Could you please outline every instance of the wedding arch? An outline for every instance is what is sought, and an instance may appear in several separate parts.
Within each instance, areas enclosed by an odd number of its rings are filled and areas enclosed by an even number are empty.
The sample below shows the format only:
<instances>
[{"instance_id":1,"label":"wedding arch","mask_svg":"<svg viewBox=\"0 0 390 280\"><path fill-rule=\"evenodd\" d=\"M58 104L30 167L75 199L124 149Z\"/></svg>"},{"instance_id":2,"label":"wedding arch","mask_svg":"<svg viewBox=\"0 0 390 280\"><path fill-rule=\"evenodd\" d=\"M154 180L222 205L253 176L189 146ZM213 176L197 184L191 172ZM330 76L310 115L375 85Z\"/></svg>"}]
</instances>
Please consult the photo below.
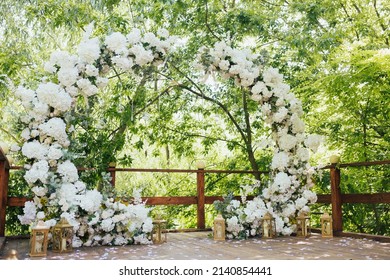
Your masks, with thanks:
<instances>
[{"instance_id":1,"label":"wedding arch","mask_svg":"<svg viewBox=\"0 0 390 280\"><path fill-rule=\"evenodd\" d=\"M118 69L123 73L136 77L141 70L147 67L164 67L174 49L177 38L164 29L160 29L157 33L144 33L134 27L127 35L115 32L102 38L92 37L92 26L90 25L77 49L77 54L60 51L53 52L50 59L44 66L49 75L48 79L40 83L35 90L20 86L16 89L16 93L25 109L25 113L20 119L24 127L20 134L24 142L21 152L27 162L25 166L26 172L24 177L34 193L34 200L25 203L24 214L18 217L23 224L30 224L43 219L47 225L52 226L63 216L74 226L75 235L72 246L87 246L113 244L150 243L149 235L152 229L152 220L149 216L150 209L142 202L140 192L134 191L134 203L127 205L115 200L107 194L87 186L79 177L78 171L68 152L75 128L69 122L69 114L76 103L96 95L108 84L107 74L114 69ZM310 190L313 184L311 180L314 170L309 164L310 150L315 151L319 144L319 137L305 134L305 125L301 118L303 114L301 103L290 90L289 86L283 82L283 76L274 68L265 68L256 55L245 49L232 48L227 42L219 42L209 48L204 47L200 49L193 67L206 74L214 72L222 79L233 79L236 85L246 89L253 100L258 103L261 111L272 130L272 136L275 146L271 167L272 173L272 180L259 197L246 203L242 217L255 228L266 211L270 212L276 219L277 231L282 234L289 235L296 229L292 219L301 212L309 211L308 204L316 202L316 195ZM229 229L234 232L234 227L240 223L238 217L227 221Z\"/></svg>"}]
</instances>

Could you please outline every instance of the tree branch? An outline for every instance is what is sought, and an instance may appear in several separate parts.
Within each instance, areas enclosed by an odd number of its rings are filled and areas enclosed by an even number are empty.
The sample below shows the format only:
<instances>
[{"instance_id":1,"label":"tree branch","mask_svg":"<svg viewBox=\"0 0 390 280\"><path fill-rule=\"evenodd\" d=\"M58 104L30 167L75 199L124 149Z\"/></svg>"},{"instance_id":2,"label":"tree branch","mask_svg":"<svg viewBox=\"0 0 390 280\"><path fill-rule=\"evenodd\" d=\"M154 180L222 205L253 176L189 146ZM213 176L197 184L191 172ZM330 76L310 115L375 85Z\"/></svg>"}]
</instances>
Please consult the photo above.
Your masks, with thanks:
<instances>
[{"instance_id":1,"label":"tree branch","mask_svg":"<svg viewBox=\"0 0 390 280\"><path fill-rule=\"evenodd\" d=\"M375 0L373 2L374 9L377 17L379 21L379 23L381 27L384 32L384 34L387 30L386 26L384 25L381 17L379 12L377 8L377 1ZM390 46L389 45L389 38L387 37L386 36L385 41L386 45Z\"/></svg>"},{"instance_id":2,"label":"tree branch","mask_svg":"<svg viewBox=\"0 0 390 280\"><path fill-rule=\"evenodd\" d=\"M205 0L205 23L208 30L209 30L213 37L214 37L219 41L221 41L221 38L217 36L211 28L208 22L208 2L209 1Z\"/></svg>"},{"instance_id":3,"label":"tree branch","mask_svg":"<svg viewBox=\"0 0 390 280\"><path fill-rule=\"evenodd\" d=\"M189 133L180 131L172 128L166 127L165 127L166 129L180 134L185 136L192 137L197 137L202 138L209 139L217 141L221 141L229 143L232 143L243 148L245 148L245 146L241 144L237 141L220 138L216 137L212 137L204 135L193 133Z\"/></svg>"}]
</instances>

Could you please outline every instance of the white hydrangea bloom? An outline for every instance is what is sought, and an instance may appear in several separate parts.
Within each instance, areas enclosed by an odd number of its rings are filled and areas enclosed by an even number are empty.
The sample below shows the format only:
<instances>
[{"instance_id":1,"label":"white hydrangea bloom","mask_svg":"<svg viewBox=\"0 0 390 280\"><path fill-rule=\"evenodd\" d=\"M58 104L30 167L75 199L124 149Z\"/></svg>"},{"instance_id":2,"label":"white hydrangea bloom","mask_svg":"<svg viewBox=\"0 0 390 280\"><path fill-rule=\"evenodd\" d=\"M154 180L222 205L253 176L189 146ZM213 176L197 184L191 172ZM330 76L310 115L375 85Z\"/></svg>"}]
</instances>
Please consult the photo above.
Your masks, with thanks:
<instances>
[{"instance_id":1,"label":"white hydrangea bloom","mask_svg":"<svg viewBox=\"0 0 390 280\"><path fill-rule=\"evenodd\" d=\"M279 143L278 143L281 150L286 151L288 151L292 149L296 146L297 142L297 138L293 135L289 134L282 134L279 140Z\"/></svg>"},{"instance_id":2,"label":"white hydrangea bloom","mask_svg":"<svg viewBox=\"0 0 390 280\"><path fill-rule=\"evenodd\" d=\"M81 79L77 81L77 85L80 90L84 93L86 97L92 96L98 93L98 88L94 85L87 79Z\"/></svg>"},{"instance_id":3,"label":"white hydrangea bloom","mask_svg":"<svg viewBox=\"0 0 390 280\"><path fill-rule=\"evenodd\" d=\"M110 218L102 220L101 224L102 230L106 232L110 232L114 229L115 225L112 220L112 218Z\"/></svg>"},{"instance_id":4,"label":"white hydrangea bloom","mask_svg":"<svg viewBox=\"0 0 390 280\"><path fill-rule=\"evenodd\" d=\"M30 224L34 221L36 217L36 213L37 209L35 204L31 201L27 201L26 203L25 201L25 205L23 209L24 214L22 215L18 215L18 219L20 220L21 224L25 225Z\"/></svg>"},{"instance_id":5,"label":"white hydrangea bloom","mask_svg":"<svg viewBox=\"0 0 390 280\"><path fill-rule=\"evenodd\" d=\"M105 40L105 44L106 44L108 49L118 54L125 52L127 48L126 47L127 41L125 36L119 32L115 32L110 35L107 36Z\"/></svg>"},{"instance_id":6,"label":"white hydrangea bloom","mask_svg":"<svg viewBox=\"0 0 390 280\"><path fill-rule=\"evenodd\" d=\"M63 154L62 147L60 145L56 144L52 145L51 145L48 151L47 155L47 159L50 160L57 160L61 158L62 158Z\"/></svg>"},{"instance_id":7,"label":"white hydrangea bloom","mask_svg":"<svg viewBox=\"0 0 390 280\"><path fill-rule=\"evenodd\" d=\"M81 207L86 211L90 213L96 212L101 206L101 205L103 198L102 194L99 191L95 190L89 190L84 193L86 194L81 196L80 207Z\"/></svg>"},{"instance_id":8,"label":"white hydrangea bloom","mask_svg":"<svg viewBox=\"0 0 390 280\"><path fill-rule=\"evenodd\" d=\"M67 87L72 85L76 83L76 82L79 77L78 69L75 67L71 67L73 68L62 68L57 72L58 79L63 86Z\"/></svg>"},{"instance_id":9,"label":"white hydrangea bloom","mask_svg":"<svg viewBox=\"0 0 390 280\"><path fill-rule=\"evenodd\" d=\"M289 165L289 154L285 152L280 152L274 154L271 165L271 168L275 170L280 170L282 171L286 169Z\"/></svg>"},{"instance_id":10,"label":"white hydrangea bloom","mask_svg":"<svg viewBox=\"0 0 390 280\"><path fill-rule=\"evenodd\" d=\"M263 79L266 85L273 87L276 87L277 85L282 83L283 79L283 75L279 73L279 70L275 68L269 67L271 68L267 68L263 73Z\"/></svg>"},{"instance_id":11,"label":"white hydrangea bloom","mask_svg":"<svg viewBox=\"0 0 390 280\"><path fill-rule=\"evenodd\" d=\"M100 44L98 38L94 38L81 42L78 47L78 54L81 59L86 62L91 64L95 61L100 57Z\"/></svg>"},{"instance_id":12,"label":"white hydrangea bloom","mask_svg":"<svg viewBox=\"0 0 390 280\"><path fill-rule=\"evenodd\" d=\"M24 178L28 184L32 184L39 180L43 183L46 183L49 176L49 165L47 161L45 160L41 160L34 163L29 170L25 173Z\"/></svg>"},{"instance_id":13,"label":"white hydrangea bloom","mask_svg":"<svg viewBox=\"0 0 390 280\"><path fill-rule=\"evenodd\" d=\"M24 143L22 147L22 154L28 158L31 159L35 159L42 160L46 158L48 151L48 147L42 144L35 140L36 141L28 142Z\"/></svg>"},{"instance_id":14,"label":"white hydrangea bloom","mask_svg":"<svg viewBox=\"0 0 390 280\"><path fill-rule=\"evenodd\" d=\"M48 190L47 187L44 187L36 186L31 189L33 193L37 196L42 197L46 195Z\"/></svg>"},{"instance_id":15,"label":"white hydrangea bloom","mask_svg":"<svg viewBox=\"0 0 390 280\"><path fill-rule=\"evenodd\" d=\"M315 152L319 149L318 148L323 141L323 137L319 135L315 134L311 134L310 136L309 134L305 140L305 145L309 148L314 152Z\"/></svg>"},{"instance_id":16,"label":"white hydrangea bloom","mask_svg":"<svg viewBox=\"0 0 390 280\"><path fill-rule=\"evenodd\" d=\"M36 96L36 93L32 90L30 89L26 89L26 88L22 86L18 86L15 92L16 97L18 97L21 101L24 107L28 108Z\"/></svg>"},{"instance_id":17,"label":"white hydrangea bloom","mask_svg":"<svg viewBox=\"0 0 390 280\"><path fill-rule=\"evenodd\" d=\"M112 62L121 69L126 70L130 70L134 64L132 59L130 58L118 56L116 56L112 58Z\"/></svg>"},{"instance_id":18,"label":"white hydrangea bloom","mask_svg":"<svg viewBox=\"0 0 390 280\"><path fill-rule=\"evenodd\" d=\"M71 161L68 160L58 165L57 170L57 171L61 176L63 180L63 182L70 183L76 182L79 178L78 173L78 171L76 167Z\"/></svg>"},{"instance_id":19,"label":"white hydrangea bloom","mask_svg":"<svg viewBox=\"0 0 390 280\"><path fill-rule=\"evenodd\" d=\"M130 50L131 53L135 55L135 63L140 66L144 66L146 64L150 63L154 60L154 56L151 50L146 50L140 45L134 45Z\"/></svg>"},{"instance_id":20,"label":"white hydrangea bloom","mask_svg":"<svg viewBox=\"0 0 390 280\"><path fill-rule=\"evenodd\" d=\"M58 141L60 145L66 145L68 142L68 135L65 130L66 130L66 125L63 119L59 118L53 118L40 125L39 124L39 128L43 134L52 137Z\"/></svg>"}]
</instances>

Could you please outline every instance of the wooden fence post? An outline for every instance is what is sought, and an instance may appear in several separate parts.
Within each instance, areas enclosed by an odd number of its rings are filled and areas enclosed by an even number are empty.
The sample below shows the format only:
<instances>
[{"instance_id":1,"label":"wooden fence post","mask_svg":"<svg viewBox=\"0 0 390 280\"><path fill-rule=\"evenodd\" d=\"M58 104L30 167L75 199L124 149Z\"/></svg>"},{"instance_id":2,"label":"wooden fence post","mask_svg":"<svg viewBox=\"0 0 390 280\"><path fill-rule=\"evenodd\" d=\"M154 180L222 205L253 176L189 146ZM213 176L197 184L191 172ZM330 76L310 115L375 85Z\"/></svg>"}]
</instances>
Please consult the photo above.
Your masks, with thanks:
<instances>
[{"instance_id":1,"label":"wooden fence post","mask_svg":"<svg viewBox=\"0 0 390 280\"><path fill-rule=\"evenodd\" d=\"M4 237L5 235L6 212L8 196L8 192L9 172L9 167L10 167L7 159L3 153L1 149L0 150L0 237Z\"/></svg>"},{"instance_id":2,"label":"wooden fence post","mask_svg":"<svg viewBox=\"0 0 390 280\"><path fill-rule=\"evenodd\" d=\"M203 168L198 168L197 175L197 228L200 229L205 229L205 173Z\"/></svg>"},{"instance_id":3,"label":"wooden fence post","mask_svg":"<svg viewBox=\"0 0 390 280\"><path fill-rule=\"evenodd\" d=\"M109 170L108 168L111 178L111 184L114 188L115 187L116 181L116 164L114 163L110 163L109 166Z\"/></svg>"},{"instance_id":4,"label":"wooden fence post","mask_svg":"<svg viewBox=\"0 0 390 280\"><path fill-rule=\"evenodd\" d=\"M342 203L340 185L340 169L336 167L335 163L334 165L331 166L330 170L331 192L332 217L333 219L333 233L336 235L342 232L343 231L342 216Z\"/></svg>"}]
</instances>

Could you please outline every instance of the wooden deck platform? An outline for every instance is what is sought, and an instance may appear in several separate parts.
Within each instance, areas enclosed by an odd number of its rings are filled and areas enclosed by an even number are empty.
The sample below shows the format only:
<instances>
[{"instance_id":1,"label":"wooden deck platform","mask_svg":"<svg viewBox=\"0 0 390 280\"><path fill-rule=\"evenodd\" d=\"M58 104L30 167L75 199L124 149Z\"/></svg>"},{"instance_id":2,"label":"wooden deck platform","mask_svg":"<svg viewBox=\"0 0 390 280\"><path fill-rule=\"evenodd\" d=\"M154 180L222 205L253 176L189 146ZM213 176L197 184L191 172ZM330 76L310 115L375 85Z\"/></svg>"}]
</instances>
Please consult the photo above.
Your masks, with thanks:
<instances>
[{"instance_id":1,"label":"wooden deck platform","mask_svg":"<svg viewBox=\"0 0 390 280\"><path fill-rule=\"evenodd\" d=\"M108 246L75 248L73 252L61 254L55 253L49 250L47 257L39 257L29 258L28 253L28 239L6 240L0 259L6 259L11 250L16 250L18 259L61 260L109 260L209 260L390 260L390 244L366 239L357 239L349 237L322 238L318 233L307 238L293 237L281 237L274 239L262 239L254 238L246 240L230 240L223 242L214 241L210 236L210 232L182 232L180 233L168 233L168 243L156 245Z\"/></svg>"}]
</instances>

